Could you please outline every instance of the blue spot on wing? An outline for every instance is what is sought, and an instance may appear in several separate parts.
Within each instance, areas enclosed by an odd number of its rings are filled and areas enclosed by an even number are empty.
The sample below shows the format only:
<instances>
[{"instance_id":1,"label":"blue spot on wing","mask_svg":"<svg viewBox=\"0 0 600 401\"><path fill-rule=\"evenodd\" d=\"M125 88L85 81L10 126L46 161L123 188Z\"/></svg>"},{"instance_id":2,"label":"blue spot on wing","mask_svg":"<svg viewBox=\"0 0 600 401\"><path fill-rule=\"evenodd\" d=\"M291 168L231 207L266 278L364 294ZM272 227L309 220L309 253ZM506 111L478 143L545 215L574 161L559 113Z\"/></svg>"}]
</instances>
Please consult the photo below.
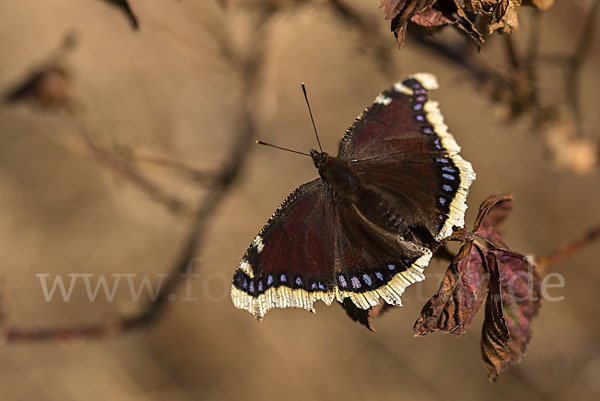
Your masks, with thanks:
<instances>
[{"instance_id":1,"label":"blue spot on wing","mask_svg":"<svg viewBox=\"0 0 600 401\"><path fill-rule=\"evenodd\" d=\"M454 167L450 166L444 166L441 168L443 171L450 172L456 172L456 169Z\"/></svg>"}]
</instances>

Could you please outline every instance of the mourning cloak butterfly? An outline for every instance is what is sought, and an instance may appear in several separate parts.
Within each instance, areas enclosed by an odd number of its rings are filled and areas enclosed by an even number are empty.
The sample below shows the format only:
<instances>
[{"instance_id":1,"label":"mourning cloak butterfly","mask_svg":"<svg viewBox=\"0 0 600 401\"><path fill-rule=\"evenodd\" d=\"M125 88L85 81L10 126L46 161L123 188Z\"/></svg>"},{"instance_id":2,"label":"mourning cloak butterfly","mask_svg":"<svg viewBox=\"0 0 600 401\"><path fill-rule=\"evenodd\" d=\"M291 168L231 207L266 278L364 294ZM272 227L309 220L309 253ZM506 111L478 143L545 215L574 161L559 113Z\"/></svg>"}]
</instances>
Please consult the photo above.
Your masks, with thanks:
<instances>
[{"instance_id":1,"label":"mourning cloak butterfly","mask_svg":"<svg viewBox=\"0 0 600 401\"><path fill-rule=\"evenodd\" d=\"M428 90L438 88L437 79L431 74L418 73L377 96L373 104L358 117L341 140L338 158L315 150L309 152L321 177L297 188L281 205L249 246L234 275L231 294L235 307L249 311L260 320L269 309L292 307L303 308L314 312L313 302L321 300L328 305L335 300L341 303L349 300L361 309L369 309L383 300L388 304L401 305L401 296L407 286L424 279L423 271L428 264L434 249L453 232L453 226L464 226L465 203L468 189L475 177L471 164L458 155L460 149L445 125L437 103L428 99Z\"/></svg>"}]
</instances>

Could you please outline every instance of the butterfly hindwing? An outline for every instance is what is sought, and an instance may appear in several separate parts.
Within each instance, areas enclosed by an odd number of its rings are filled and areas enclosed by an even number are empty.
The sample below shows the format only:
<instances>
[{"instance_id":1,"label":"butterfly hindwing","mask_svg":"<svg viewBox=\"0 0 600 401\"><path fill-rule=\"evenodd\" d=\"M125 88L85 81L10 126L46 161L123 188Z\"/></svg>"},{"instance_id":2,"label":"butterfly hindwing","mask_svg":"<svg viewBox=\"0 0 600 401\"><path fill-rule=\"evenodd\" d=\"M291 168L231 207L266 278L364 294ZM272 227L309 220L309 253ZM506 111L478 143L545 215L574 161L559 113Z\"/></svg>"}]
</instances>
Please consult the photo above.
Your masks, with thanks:
<instances>
[{"instance_id":1,"label":"butterfly hindwing","mask_svg":"<svg viewBox=\"0 0 600 401\"><path fill-rule=\"evenodd\" d=\"M409 285L424 279L423 271L431 257L431 251L424 247L404 240L401 235L385 231L366 220L354 206L343 203L336 204L339 232L336 237L335 248L335 289L336 299L341 303L348 297L359 309L368 309L379 304L381 298L390 305L401 305L401 295Z\"/></svg>"},{"instance_id":2,"label":"butterfly hindwing","mask_svg":"<svg viewBox=\"0 0 600 401\"><path fill-rule=\"evenodd\" d=\"M248 248L235 273L232 288L232 298L236 307L247 310L260 319L271 308L296 307L314 311L313 303L319 299L329 305L334 300L341 302L349 298L360 309L367 309L380 303L380 297L390 304L401 305L401 296L407 286L424 278L423 271L431 256L431 252L425 248L403 240L400 235L385 233L362 218L352 205L342 202L334 202L333 195L320 178L300 187L289 196Z\"/></svg>"}]
</instances>

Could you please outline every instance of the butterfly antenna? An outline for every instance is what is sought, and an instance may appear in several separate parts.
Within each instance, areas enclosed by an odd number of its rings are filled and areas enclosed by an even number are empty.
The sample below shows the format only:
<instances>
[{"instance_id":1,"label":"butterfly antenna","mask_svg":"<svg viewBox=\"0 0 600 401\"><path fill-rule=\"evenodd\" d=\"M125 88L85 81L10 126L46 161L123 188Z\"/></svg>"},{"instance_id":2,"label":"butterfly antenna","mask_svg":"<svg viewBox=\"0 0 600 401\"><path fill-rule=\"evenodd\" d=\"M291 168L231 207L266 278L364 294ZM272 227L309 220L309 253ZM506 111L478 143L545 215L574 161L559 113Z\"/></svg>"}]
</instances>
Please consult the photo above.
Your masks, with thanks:
<instances>
[{"instance_id":1,"label":"butterfly antenna","mask_svg":"<svg viewBox=\"0 0 600 401\"><path fill-rule=\"evenodd\" d=\"M311 157L311 155L310 154L294 150L287 148L282 147L268 143L258 140L256 140L256 143L262 145L267 146L286 151L302 155Z\"/></svg>"},{"instance_id":2,"label":"butterfly antenna","mask_svg":"<svg viewBox=\"0 0 600 401\"><path fill-rule=\"evenodd\" d=\"M320 151L323 152L323 151L317 131L313 116L309 102L304 82L302 82L301 85L304 96L308 109L310 117L313 127L317 141Z\"/></svg>"}]
</instances>

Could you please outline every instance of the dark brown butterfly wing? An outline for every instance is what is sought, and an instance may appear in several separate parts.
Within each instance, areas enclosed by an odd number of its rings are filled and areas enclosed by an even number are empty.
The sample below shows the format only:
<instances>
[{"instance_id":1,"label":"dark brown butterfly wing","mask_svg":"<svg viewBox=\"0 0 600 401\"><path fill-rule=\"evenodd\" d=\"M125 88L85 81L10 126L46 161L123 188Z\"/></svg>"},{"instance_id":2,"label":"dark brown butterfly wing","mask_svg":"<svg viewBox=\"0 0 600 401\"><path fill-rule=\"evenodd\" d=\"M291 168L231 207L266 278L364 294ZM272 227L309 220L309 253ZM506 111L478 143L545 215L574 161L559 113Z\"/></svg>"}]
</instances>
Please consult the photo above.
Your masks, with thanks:
<instances>
[{"instance_id":1,"label":"dark brown butterfly wing","mask_svg":"<svg viewBox=\"0 0 600 401\"><path fill-rule=\"evenodd\" d=\"M348 297L358 308L367 309L380 303L380 298L393 305L401 305L401 296L405 289L411 284L424 279L423 270L428 264L432 254L428 248L406 240L398 233L389 232L366 220L354 205L338 201L335 205L338 231L335 240L335 298L341 303Z\"/></svg>"},{"instance_id":2,"label":"dark brown butterfly wing","mask_svg":"<svg viewBox=\"0 0 600 401\"><path fill-rule=\"evenodd\" d=\"M391 88L378 95L371 106L366 109L346 132L340 143L339 150L339 157L346 159L353 159L384 158L390 155L397 157L412 157L422 155L430 155L448 152L457 153L460 149L444 125L436 102L429 100L428 89L437 89L438 85L436 79L433 75L425 73L411 75L413 76L401 83L397 83Z\"/></svg>"},{"instance_id":3,"label":"dark brown butterfly wing","mask_svg":"<svg viewBox=\"0 0 600 401\"><path fill-rule=\"evenodd\" d=\"M454 226L464 227L464 215L466 208L466 195L475 175L471 165L458 154L460 148L445 125L437 103L429 99L428 90L438 88L434 75L417 74L379 95L372 106L361 115L347 132L340 144L339 156L351 161L364 181L392 199L394 208L408 224L425 227L436 242L442 240L451 234Z\"/></svg>"},{"instance_id":4,"label":"dark brown butterfly wing","mask_svg":"<svg viewBox=\"0 0 600 401\"><path fill-rule=\"evenodd\" d=\"M333 269L334 251L334 227L335 221L332 203L328 187L323 180L317 179L298 188L284 201L254 240L243 257L235 274L232 287L232 297L235 307L247 310L260 319L270 308L298 307L313 310L313 302L320 299L329 304L333 301L334 275Z\"/></svg>"},{"instance_id":5,"label":"dark brown butterfly wing","mask_svg":"<svg viewBox=\"0 0 600 401\"><path fill-rule=\"evenodd\" d=\"M378 304L381 297L390 304L401 305L400 296L408 285L424 278L423 270L432 254L428 249L405 241L397 234L383 233L360 217L350 204L343 202L336 202L333 194L323 180L318 179L300 187L289 196L253 241L236 270L232 286L232 299L235 306L250 312L260 319L268 310L275 308L296 307L314 311L313 303L319 299L329 305L334 300L341 302L347 298L361 308L366 309Z\"/></svg>"}]
</instances>

